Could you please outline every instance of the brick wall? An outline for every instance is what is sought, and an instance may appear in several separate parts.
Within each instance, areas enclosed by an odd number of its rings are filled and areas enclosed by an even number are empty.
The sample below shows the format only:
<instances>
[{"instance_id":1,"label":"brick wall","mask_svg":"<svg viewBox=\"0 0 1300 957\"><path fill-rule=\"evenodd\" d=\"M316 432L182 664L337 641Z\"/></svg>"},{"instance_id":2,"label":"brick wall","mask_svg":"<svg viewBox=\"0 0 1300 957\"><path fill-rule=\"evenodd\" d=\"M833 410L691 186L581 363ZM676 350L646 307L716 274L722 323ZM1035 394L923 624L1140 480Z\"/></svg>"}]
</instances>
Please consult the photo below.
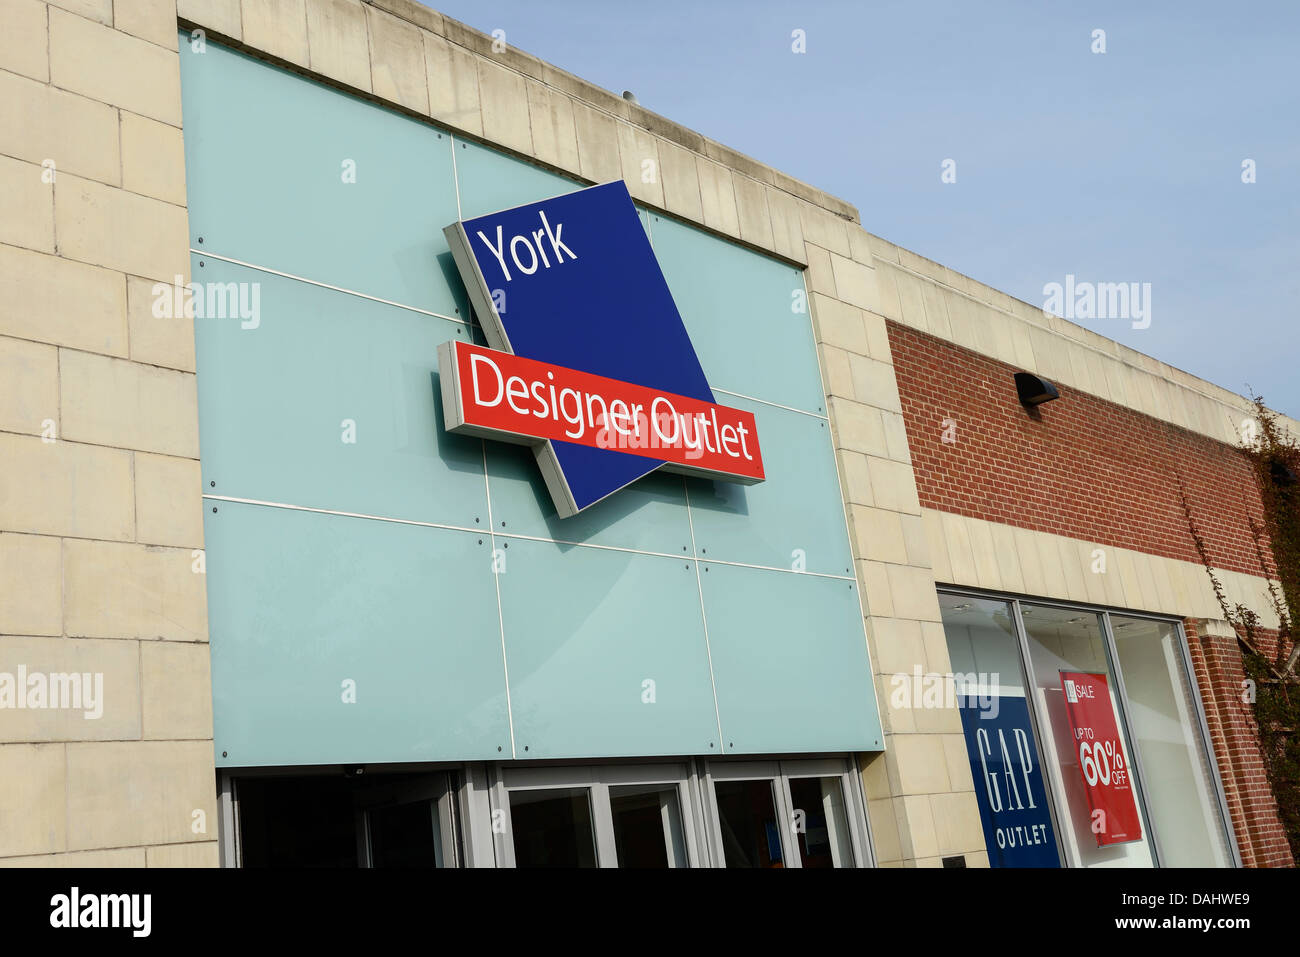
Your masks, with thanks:
<instances>
[{"instance_id":1,"label":"brick wall","mask_svg":"<svg viewBox=\"0 0 1300 957\"><path fill-rule=\"evenodd\" d=\"M1013 377L1017 368L891 321L888 330L921 506L1195 563L1200 563L1183 512L1178 483L1185 486L1193 515L1216 566L1254 575L1261 573L1247 518L1261 516L1259 495L1246 460L1224 443L1059 384L1061 398L1029 412L1018 402ZM945 442L945 420L955 423L948 435Z\"/></svg>"},{"instance_id":2,"label":"brick wall","mask_svg":"<svg viewBox=\"0 0 1300 957\"><path fill-rule=\"evenodd\" d=\"M1243 701L1242 682L1244 675L1240 651L1236 637L1230 634L1217 634L1200 622L1185 620L1185 627L1200 693L1220 770L1238 844L1245 866L1274 867L1292 867L1294 861L1267 777L1256 734L1255 720L1250 706ZM1278 635L1275 631L1262 633L1261 651L1268 655L1275 652Z\"/></svg>"}]
</instances>

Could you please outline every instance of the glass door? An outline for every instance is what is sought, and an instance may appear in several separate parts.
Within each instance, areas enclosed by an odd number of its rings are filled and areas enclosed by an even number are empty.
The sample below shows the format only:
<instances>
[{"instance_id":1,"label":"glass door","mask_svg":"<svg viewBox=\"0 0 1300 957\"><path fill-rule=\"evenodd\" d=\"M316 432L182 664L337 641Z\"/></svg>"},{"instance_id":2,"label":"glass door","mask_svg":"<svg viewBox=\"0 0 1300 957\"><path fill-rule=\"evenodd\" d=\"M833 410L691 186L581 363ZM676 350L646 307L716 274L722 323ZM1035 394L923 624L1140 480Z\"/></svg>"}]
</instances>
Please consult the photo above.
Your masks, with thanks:
<instances>
[{"instance_id":1,"label":"glass door","mask_svg":"<svg viewBox=\"0 0 1300 957\"><path fill-rule=\"evenodd\" d=\"M491 793L498 863L506 867L597 867L653 868L690 867L697 857L693 824L696 819L687 784L690 770L682 763L564 768L503 768Z\"/></svg>"},{"instance_id":2,"label":"glass door","mask_svg":"<svg viewBox=\"0 0 1300 957\"><path fill-rule=\"evenodd\" d=\"M518 788L509 792L510 827L515 866L523 868L546 867L591 868L597 865L591 789L582 787Z\"/></svg>"},{"instance_id":3,"label":"glass door","mask_svg":"<svg viewBox=\"0 0 1300 957\"><path fill-rule=\"evenodd\" d=\"M792 809L792 817L801 866L805 868L840 868L853 867L855 859L848 820L842 775L788 776L787 783Z\"/></svg>"},{"instance_id":4,"label":"glass door","mask_svg":"<svg viewBox=\"0 0 1300 957\"><path fill-rule=\"evenodd\" d=\"M688 867L679 791L676 785L651 784L640 785L609 786L608 791L617 862L619 867L646 868Z\"/></svg>"},{"instance_id":5,"label":"glass door","mask_svg":"<svg viewBox=\"0 0 1300 957\"><path fill-rule=\"evenodd\" d=\"M713 784L723 862L727 868L784 868L791 857L784 821L786 816L780 809L785 805L779 796L777 779L773 776L764 778L715 780Z\"/></svg>"},{"instance_id":6,"label":"glass door","mask_svg":"<svg viewBox=\"0 0 1300 957\"><path fill-rule=\"evenodd\" d=\"M455 850L452 791L446 774L430 774L413 780L387 782L379 781L357 789L354 796L359 866L373 868L434 868L458 866Z\"/></svg>"},{"instance_id":7,"label":"glass door","mask_svg":"<svg viewBox=\"0 0 1300 957\"><path fill-rule=\"evenodd\" d=\"M746 762L708 761L704 785L711 808L713 865L730 868L853 867L866 860L866 838L856 824L861 818L855 771L843 758Z\"/></svg>"}]
</instances>

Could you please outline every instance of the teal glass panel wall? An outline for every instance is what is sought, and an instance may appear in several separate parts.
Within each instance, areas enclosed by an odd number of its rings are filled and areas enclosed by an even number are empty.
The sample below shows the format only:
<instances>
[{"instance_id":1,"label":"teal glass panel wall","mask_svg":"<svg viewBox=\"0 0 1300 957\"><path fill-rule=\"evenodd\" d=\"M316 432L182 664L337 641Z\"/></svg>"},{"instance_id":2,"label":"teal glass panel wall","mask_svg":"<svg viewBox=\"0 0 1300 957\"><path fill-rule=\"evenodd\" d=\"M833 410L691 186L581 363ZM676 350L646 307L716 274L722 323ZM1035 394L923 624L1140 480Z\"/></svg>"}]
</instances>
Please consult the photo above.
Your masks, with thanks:
<instances>
[{"instance_id":1,"label":"teal glass panel wall","mask_svg":"<svg viewBox=\"0 0 1300 957\"><path fill-rule=\"evenodd\" d=\"M466 324L415 312L193 253L190 272L195 282L225 288L231 283L257 285L260 310L255 328L237 319L196 319L196 351L203 363L199 393L204 490L225 496L465 527L487 520L482 442L443 431L440 391L430 362L440 342L470 334Z\"/></svg>"},{"instance_id":2,"label":"teal glass panel wall","mask_svg":"<svg viewBox=\"0 0 1300 957\"><path fill-rule=\"evenodd\" d=\"M558 519L530 450L444 433L435 349L449 339L483 342L441 231L456 220L560 194L588 185L214 44L198 54L182 33L180 46L193 280L206 301L195 325L217 765L226 766L874 750L882 740L817 358L800 270L649 210L641 216L718 401L754 412L769 478L750 488L656 473L572 518Z\"/></svg>"},{"instance_id":3,"label":"teal glass panel wall","mask_svg":"<svg viewBox=\"0 0 1300 957\"><path fill-rule=\"evenodd\" d=\"M506 567L500 582L517 756L543 758L719 753L718 730L694 560L525 540L506 541L500 543Z\"/></svg>"},{"instance_id":4,"label":"teal glass panel wall","mask_svg":"<svg viewBox=\"0 0 1300 957\"><path fill-rule=\"evenodd\" d=\"M510 732L494 585L488 535L209 499L205 525L216 750L222 765L357 763L480 758L510 752Z\"/></svg>"}]
</instances>

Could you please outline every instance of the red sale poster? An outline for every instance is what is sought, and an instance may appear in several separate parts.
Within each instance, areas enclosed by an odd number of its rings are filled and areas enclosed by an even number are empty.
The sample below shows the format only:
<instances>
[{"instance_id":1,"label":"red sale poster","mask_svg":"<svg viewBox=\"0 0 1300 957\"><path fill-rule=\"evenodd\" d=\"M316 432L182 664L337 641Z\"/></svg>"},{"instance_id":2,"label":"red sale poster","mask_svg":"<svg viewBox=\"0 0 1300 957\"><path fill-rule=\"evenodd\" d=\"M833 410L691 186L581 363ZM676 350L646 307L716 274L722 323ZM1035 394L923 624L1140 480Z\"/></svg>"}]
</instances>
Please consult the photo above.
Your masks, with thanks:
<instances>
[{"instance_id":1,"label":"red sale poster","mask_svg":"<svg viewBox=\"0 0 1300 957\"><path fill-rule=\"evenodd\" d=\"M1099 847L1141 840L1141 826L1134 798L1131 778L1120 737L1105 674L1061 672L1060 676L1081 774L1091 810L1091 827Z\"/></svg>"}]
</instances>

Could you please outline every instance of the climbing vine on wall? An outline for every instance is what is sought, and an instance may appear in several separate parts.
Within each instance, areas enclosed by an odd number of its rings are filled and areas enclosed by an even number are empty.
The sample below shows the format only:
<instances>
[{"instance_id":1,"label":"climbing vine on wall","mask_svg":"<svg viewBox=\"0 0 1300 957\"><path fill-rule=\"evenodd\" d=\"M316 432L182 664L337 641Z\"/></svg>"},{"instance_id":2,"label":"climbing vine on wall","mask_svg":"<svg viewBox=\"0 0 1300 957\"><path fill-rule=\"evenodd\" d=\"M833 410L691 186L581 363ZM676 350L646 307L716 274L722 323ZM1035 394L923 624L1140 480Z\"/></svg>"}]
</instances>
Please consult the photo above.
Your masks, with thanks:
<instances>
[{"instance_id":1,"label":"climbing vine on wall","mask_svg":"<svg viewBox=\"0 0 1300 957\"><path fill-rule=\"evenodd\" d=\"M1244 423L1240 450L1250 463L1260 492L1263 517L1248 516L1257 558L1279 626L1276 644L1263 631L1258 613L1240 601L1231 601L1225 593L1185 495L1181 498L1188 526L1226 620L1234 627L1240 647L1245 680L1240 700L1252 707L1267 775L1294 858L1300 862L1300 676L1297 672L1300 646L1295 640L1291 610L1300 608L1300 445L1259 397L1254 398L1256 420Z\"/></svg>"}]
</instances>

